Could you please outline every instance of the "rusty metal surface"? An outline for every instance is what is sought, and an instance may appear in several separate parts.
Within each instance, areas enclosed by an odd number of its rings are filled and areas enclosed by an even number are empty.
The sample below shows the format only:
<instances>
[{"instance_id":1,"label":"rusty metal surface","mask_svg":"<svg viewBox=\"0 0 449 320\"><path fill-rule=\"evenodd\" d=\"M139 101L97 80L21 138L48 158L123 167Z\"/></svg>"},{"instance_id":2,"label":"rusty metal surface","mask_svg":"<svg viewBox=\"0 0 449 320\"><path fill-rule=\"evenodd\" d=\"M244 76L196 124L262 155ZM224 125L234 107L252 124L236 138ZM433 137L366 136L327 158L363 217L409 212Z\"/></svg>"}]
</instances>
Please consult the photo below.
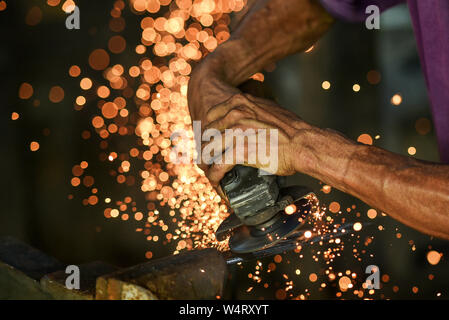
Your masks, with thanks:
<instances>
[{"instance_id":1,"label":"rusty metal surface","mask_svg":"<svg viewBox=\"0 0 449 320\"><path fill-rule=\"evenodd\" d=\"M7 264L0 262L0 300L36 300L34 299L43 300L52 299L50 295L42 290L40 286L39 282L31 278L24 273Z\"/></svg>"},{"instance_id":2,"label":"rusty metal surface","mask_svg":"<svg viewBox=\"0 0 449 320\"><path fill-rule=\"evenodd\" d=\"M68 276L65 272L66 265L36 249L18 240L11 237L0 237L0 299L56 299L60 300L65 299L93 299L95 296L95 290L96 280L99 276L113 272L118 270L118 268L103 262L96 262L80 265L80 290L75 289L71 290L65 286L65 281Z\"/></svg>"},{"instance_id":3,"label":"rusty metal surface","mask_svg":"<svg viewBox=\"0 0 449 320\"><path fill-rule=\"evenodd\" d=\"M102 262L96 262L80 265L80 290L70 290L64 285L68 276L65 272L65 265L53 258L17 240L8 237L0 239L0 299L114 299L127 300L142 299L146 300L161 299L214 299L218 296L222 296L227 274L226 262L222 255L214 249L209 249L192 251L159 259L121 270Z\"/></svg>"},{"instance_id":4,"label":"rusty metal surface","mask_svg":"<svg viewBox=\"0 0 449 320\"><path fill-rule=\"evenodd\" d=\"M145 263L104 276L97 279L97 286L96 299L102 299L216 299L217 296L222 296L227 274L226 262L220 253L214 249L205 249L192 251L159 259Z\"/></svg>"},{"instance_id":5,"label":"rusty metal surface","mask_svg":"<svg viewBox=\"0 0 449 320\"><path fill-rule=\"evenodd\" d=\"M41 289L39 279L48 272L53 272L59 269L63 266L59 261L28 245L18 240L11 237L0 237L0 299L51 299L50 295Z\"/></svg>"}]
</instances>

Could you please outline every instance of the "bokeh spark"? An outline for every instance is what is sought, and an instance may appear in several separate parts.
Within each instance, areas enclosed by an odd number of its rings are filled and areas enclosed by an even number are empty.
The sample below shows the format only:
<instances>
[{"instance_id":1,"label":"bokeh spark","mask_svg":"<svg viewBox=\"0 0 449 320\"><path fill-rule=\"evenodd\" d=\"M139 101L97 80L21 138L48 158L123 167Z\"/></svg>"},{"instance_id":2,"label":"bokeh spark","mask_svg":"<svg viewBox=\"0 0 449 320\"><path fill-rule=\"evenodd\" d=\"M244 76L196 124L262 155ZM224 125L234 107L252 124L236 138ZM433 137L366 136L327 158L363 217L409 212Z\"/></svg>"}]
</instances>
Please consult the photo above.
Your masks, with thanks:
<instances>
[{"instance_id":1,"label":"bokeh spark","mask_svg":"<svg viewBox=\"0 0 449 320\"><path fill-rule=\"evenodd\" d=\"M112 163L117 183L128 185L139 182L148 202L145 210L138 210L131 205L133 199L117 200L110 199L106 202L112 205L104 210L105 217L126 220L130 218L145 222L145 227L141 229L148 239L156 242L160 240L177 243L173 253L194 248L216 245L223 247L215 240L214 231L227 215L227 209L222 200L195 164L173 164L170 160L170 152L177 141L169 139L174 131L183 130L187 131L193 148L193 135L186 97L189 78L193 64L215 49L221 43L229 38L230 13L242 10L245 4L243 0L216 1L212 0L133 0L126 2L119 0L114 3L109 26L112 32L119 32L125 28L125 20L121 17L124 10L129 10L140 18L141 43L129 43L120 35L113 35L108 42L108 50L114 54L120 54L128 46L132 46L141 57L134 65L114 64L112 55L102 48L95 49L89 54L88 61L91 68L102 73L105 83L96 83L82 72L76 64L71 67L68 74L80 81L80 95L75 99L76 110L82 110L87 103L96 101L99 113L92 118L91 125L101 139L100 148L104 150L102 160ZM130 145L126 153L115 150L108 142L109 137L136 135L135 145ZM93 183L85 183L87 171L76 164L72 184L77 187L82 179L87 188ZM151 228L160 228L165 234L165 240L152 233ZM93 205L98 203L97 196L93 195L86 201ZM68 7L67 1L62 4L62 8ZM55 92L55 100L62 94ZM130 209L137 212L130 213Z\"/></svg>"}]
</instances>

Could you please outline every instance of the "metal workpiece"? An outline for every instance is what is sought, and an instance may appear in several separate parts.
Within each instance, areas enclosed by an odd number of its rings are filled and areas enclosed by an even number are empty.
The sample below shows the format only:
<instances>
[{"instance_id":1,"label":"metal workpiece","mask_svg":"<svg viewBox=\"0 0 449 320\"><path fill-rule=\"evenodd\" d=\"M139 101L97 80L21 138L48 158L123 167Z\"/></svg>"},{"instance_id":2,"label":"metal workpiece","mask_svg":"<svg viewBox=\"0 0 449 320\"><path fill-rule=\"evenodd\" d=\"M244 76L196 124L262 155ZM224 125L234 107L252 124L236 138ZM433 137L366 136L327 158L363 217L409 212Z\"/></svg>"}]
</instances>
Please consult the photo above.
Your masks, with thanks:
<instances>
[{"instance_id":1,"label":"metal workpiece","mask_svg":"<svg viewBox=\"0 0 449 320\"><path fill-rule=\"evenodd\" d=\"M227 278L227 267L225 259L217 250L210 248L201 250L195 250L150 261L98 278L96 287L97 299L110 299L114 300L131 299L185 299L189 300L206 299L215 299L223 295L224 285Z\"/></svg>"}]
</instances>

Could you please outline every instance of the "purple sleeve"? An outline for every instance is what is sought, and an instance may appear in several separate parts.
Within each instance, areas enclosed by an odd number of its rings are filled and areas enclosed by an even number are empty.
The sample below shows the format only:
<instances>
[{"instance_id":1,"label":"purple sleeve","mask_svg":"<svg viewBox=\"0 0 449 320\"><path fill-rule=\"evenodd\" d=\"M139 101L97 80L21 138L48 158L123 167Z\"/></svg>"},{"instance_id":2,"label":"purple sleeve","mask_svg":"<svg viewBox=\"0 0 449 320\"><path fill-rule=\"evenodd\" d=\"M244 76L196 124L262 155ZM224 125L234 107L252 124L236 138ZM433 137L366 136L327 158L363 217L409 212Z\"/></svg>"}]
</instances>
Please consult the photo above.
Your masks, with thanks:
<instances>
[{"instance_id":1,"label":"purple sleeve","mask_svg":"<svg viewBox=\"0 0 449 320\"><path fill-rule=\"evenodd\" d=\"M365 20L367 16L365 11L368 6L373 5L378 6L381 12L391 7L400 3L405 2L405 0L320 0L322 4L330 14L337 18L347 21L352 22L360 22Z\"/></svg>"}]
</instances>

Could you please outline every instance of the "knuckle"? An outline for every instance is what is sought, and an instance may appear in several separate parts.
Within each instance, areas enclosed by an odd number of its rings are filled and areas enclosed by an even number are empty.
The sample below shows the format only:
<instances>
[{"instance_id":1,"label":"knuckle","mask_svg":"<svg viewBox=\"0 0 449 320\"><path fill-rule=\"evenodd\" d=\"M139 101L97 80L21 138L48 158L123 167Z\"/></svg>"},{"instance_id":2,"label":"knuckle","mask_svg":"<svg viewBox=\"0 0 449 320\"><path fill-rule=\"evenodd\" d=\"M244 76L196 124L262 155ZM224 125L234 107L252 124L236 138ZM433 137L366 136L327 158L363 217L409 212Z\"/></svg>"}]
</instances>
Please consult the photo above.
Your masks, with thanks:
<instances>
[{"instance_id":1,"label":"knuckle","mask_svg":"<svg viewBox=\"0 0 449 320\"><path fill-rule=\"evenodd\" d=\"M207 123L211 122L215 120L216 120L215 117L215 108L212 108L207 111L205 116Z\"/></svg>"},{"instance_id":2,"label":"knuckle","mask_svg":"<svg viewBox=\"0 0 449 320\"><path fill-rule=\"evenodd\" d=\"M208 168L207 164L203 163L199 164L198 163L198 168L204 173L206 172Z\"/></svg>"},{"instance_id":3,"label":"knuckle","mask_svg":"<svg viewBox=\"0 0 449 320\"><path fill-rule=\"evenodd\" d=\"M215 173L219 173L219 172L223 171L224 167L225 169L225 164L221 163L217 163L215 164L214 164L213 168Z\"/></svg>"},{"instance_id":4,"label":"knuckle","mask_svg":"<svg viewBox=\"0 0 449 320\"><path fill-rule=\"evenodd\" d=\"M248 100L246 96L244 96L246 95L242 93L238 93L234 95L233 94L232 101L235 102L239 102L246 101Z\"/></svg>"},{"instance_id":5,"label":"knuckle","mask_svg":"<svg viewBox=\"0 0 449 320\"><path fill-rule=\"evenodd\" d=\"M244 119L250 119L255 117L255 115L254 111L244 106L237 106L230 110L226 116L227 120L230 120L234 122L237 122Z\"/></svg>"}]
</instances>

